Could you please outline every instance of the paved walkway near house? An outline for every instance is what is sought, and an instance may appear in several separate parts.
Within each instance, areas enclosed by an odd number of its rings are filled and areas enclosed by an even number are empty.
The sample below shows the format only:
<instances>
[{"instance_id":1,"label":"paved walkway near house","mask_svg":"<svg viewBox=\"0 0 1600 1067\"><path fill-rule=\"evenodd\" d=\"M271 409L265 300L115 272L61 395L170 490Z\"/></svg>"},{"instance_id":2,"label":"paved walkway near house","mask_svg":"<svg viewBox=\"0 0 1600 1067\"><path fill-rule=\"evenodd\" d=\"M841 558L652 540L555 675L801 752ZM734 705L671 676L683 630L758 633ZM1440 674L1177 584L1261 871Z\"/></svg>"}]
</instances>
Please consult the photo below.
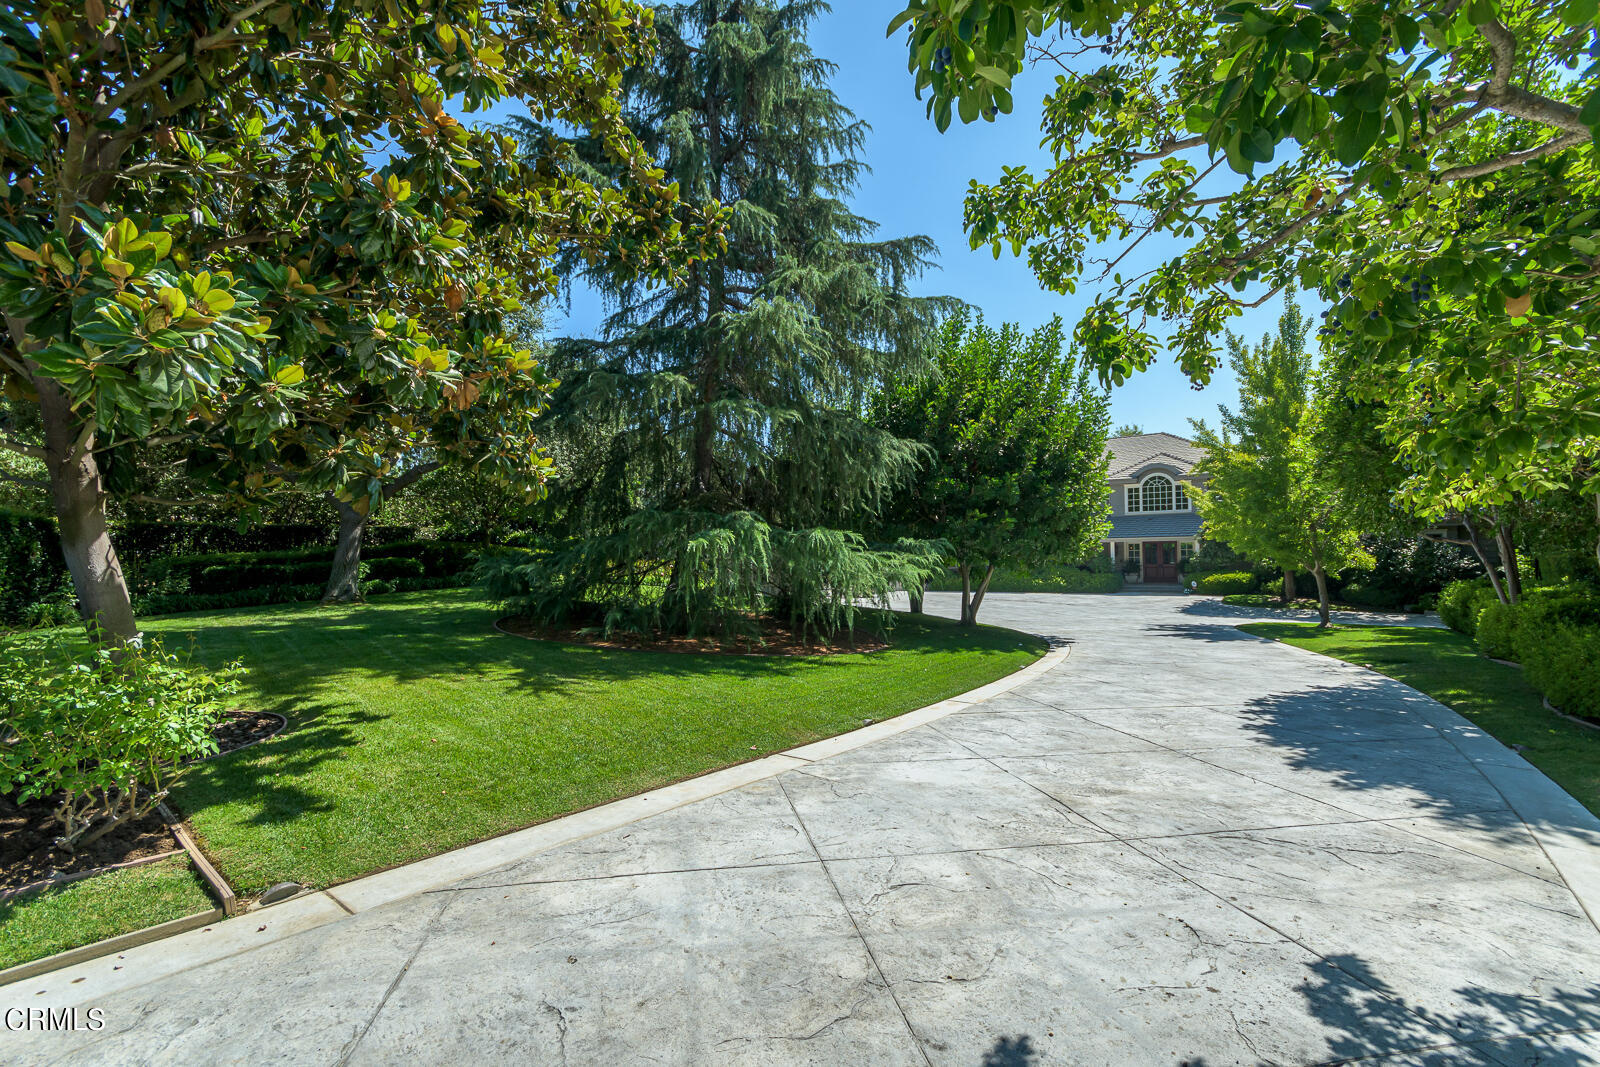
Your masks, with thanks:
<instances>
[{"instance_id":1,"label":"paved walkway near house","mask_svg":"<svg viewBox=\"0 0 1600 1067\"><path fill-rule=\"evenodd\" d=\"M1425 696L1361 669L1238 632L1238 621L1187 597L992 595L984 619L1070 641L1066 660L1006 694L880 741L494 870L82 1003L102 1010L104 1029L48 1038L0 1031L0 1062L158 1062L909 1065L1371 1063L1502 1064L1600 1063L1600 934L1573 889L1594 904L1600 824L1515 755ZM0 989L0 1008L72 1003L74 970ZM949 613L953 599L934 595L929 608Z\"/></svg>"}]
</instances>

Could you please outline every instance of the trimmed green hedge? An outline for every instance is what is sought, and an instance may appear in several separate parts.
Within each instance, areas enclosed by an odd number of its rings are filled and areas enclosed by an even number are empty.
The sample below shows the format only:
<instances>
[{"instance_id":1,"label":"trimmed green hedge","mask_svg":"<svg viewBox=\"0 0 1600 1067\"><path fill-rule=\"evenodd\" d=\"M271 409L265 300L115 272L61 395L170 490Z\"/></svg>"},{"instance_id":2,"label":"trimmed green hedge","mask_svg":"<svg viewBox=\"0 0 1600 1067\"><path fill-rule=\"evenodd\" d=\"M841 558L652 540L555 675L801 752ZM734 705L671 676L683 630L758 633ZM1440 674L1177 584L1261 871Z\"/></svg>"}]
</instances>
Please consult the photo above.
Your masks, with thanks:
<instances>
[{"instance_id":1,"label":"trimmed green hedge","mask_svg":"<svg viewBox=\"0 0 1600 1067\"><path fill-rule=\"evenodd\" d=\"M1600 591L1582 584L1527 589L1517 604L1501 604L1486 582L1462 582L1448 587L1440 597L1440 615L1449 626L1470 636L1485 654L1522 663L1529 681L1553 705L1570 714L1600 719Z\"/></svg>"},{"instance_id":2,"label":"trimmed green hedge","mask_svg":"<svg viewBox=\"0 0 1600 1067\"><path fill-rule=\"evenodd\" d=\"M1123 587L1123 576L1119 573L1101 568L1089 568L1070 564L1038 568L997 569L987 591L997 593L1021 593L1038 592L1103 594L1116 592ZM959 577L952 574L928 585L930 591L960 591Z\"/></svg>"},{"instance_id":3,"label":"trimmed green hedge","mask_svg":"<svg viewBox=\"0 0 1600 1067\"><path fill-rule=\"evenodd\" d=\"M326 589L326 581L313 584L259 587L212 594L154 594L137 598L135 604L137 613L142 616L151 616L314 601L320 600ZM440 577L388 580L378 579L362 583L365 595L380 595L397 592L409 592L460 587L469 584L470 578L461 574Z\"/></svg>"},{"instance_id":4,"label":"trimmed green hedge","mask_svg":"<svg viewBox=\"0 0 1600 1067\"><path fill-rule=\"evenodd\" d=\"M71 583L65 567L54 522L49 519L7 509L0 509L0 625L32 625L55 620L35 620L39 608L70 593Z\"/></svg>"},{"instance_id":5,"label":"trimmed green hedge","mask_svg":"<svg viewBox=\"0 0 1600 1067\"><path fill-rule=\"evenodd\" d=\"M1475 579L1453 583L1442 591L1438 600L1438 609L1442 621L1449 627L1470 637L1475 635L1478 614L1490 602L1497 600L1488 579Z\"/></svg>"},{"instance_id":6,"label":"trimmed green hedge","mask_svg":"<svg viewBox=\"0 0 1600 1067\"><path fill-rule=\"evenodd\" d=\"M1203 595L1225 596L1239 594L1250 594L1257 590L1256 578L1250 572L1218 572L1197 576L1192 579L1196 584L1195 591Z\"/></svg>"},{"instance_id":7,"label":"trimmed green hedge","mask_svg":"<svg viewBox=\"0 0 1600 1067\"><path fill-rule=\"evenodd\" d=\"M318 600L323 595L336 549L328 547L249 553L215 553L171 557L154 561L145 570L135 591L135 609L142 616ZM370 594L438 588L469 584L471 567L483 546L456 542L409 541L363 549L361 568L364 591Z\"/></svg>"},{"instance_id":8,"label":"trimmed green hedge","mask_svg":"<svg viewBox=\"0 0 1600 1067\"><path fill-rule=\"evenodd\" d=\"M231 592L243 587L289 586L325 581L336 551L333 546L254 553L216 553L169 557L151 562L142 572L139 591L151 594L210 594ZM437 577L469 571L482 546L464 543L409 541L363 549L362 560L373 579Z\"/></svg>"}]
</instances>

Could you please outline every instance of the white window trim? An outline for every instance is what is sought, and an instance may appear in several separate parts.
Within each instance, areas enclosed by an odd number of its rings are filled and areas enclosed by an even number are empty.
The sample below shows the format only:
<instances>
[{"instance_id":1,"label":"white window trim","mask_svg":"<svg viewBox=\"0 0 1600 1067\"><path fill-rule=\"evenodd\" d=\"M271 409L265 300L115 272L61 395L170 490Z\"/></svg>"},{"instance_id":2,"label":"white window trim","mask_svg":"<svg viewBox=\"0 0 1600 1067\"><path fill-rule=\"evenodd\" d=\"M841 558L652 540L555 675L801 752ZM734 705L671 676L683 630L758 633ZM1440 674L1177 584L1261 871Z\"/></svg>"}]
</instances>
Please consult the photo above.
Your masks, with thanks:
<instances>
[{"instance_id":1,"label":"white window trim","mask_svg":"<svg viewBox=\"0 0 1600 1067\"><path fill-rule=\"evenodd\" d=\"M1188 492L1188 486L1177 476L1159 470L1148 473L1136 483L1125 486L1125 514L1154 513L1169 513L1188 512L1192 510L1192 502ZM1173 486L1173 506L1168 508L1152 509L1144 506L1145 499L1144 488L1149 481L1157 477L1166 478Z\"/></svg>"}]
</instances>

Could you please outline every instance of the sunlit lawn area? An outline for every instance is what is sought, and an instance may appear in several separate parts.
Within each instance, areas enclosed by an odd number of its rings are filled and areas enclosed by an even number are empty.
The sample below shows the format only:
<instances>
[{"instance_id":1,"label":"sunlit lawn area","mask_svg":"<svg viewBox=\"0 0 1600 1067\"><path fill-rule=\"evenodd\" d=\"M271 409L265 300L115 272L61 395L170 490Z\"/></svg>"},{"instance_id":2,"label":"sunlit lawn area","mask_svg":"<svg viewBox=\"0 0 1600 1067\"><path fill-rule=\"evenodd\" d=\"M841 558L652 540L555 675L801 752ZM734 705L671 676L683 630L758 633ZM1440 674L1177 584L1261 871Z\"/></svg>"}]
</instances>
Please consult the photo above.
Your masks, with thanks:
<instances>
[{"instance_id":1,"label":"sunlit lawn area","mask_svg":"<svg viewBox=\"0 0 1600 1067\"><path fill-rule=\"evenodd\" d=\"M495 607L467 591L377 597L369 605L332 609L292 606L151 619L146 628L214 663L240 656L250 668L249 705L289 716L291 729L273 740L205 764L183 783L173 798L235 889L246 896L281 880L326 885L910 711L994 680L1030 662L1045 650L1042 641L990 627L968 632L941 620L899 616L892 647L884 652L805 659L636 652L530 641L494 631Z\"/></svg>"},{"instance_id":2,"label":"sunlit lawn area","mask_svg":"<svg viewBox=\"0 0 1600 1067\"><path fill-rule=\"evenodd\" d=\"M85 879L36 897L0 902L0 969L217 907L186 857L177 857Z\"/></svg>"},{"instance_id":3,"label":"sunlit lawn area","mask_svg":"<svg viewBox=\"0 0 1600 1067\"><path fill-rule=\"evenodd\" d=\"M1244 625L1240 629L1373 669L1438 699L1507 745L1521 746L1521 754L1595 813L1600 814L1600 733L1562 719L1544 708L1540 697L1517 669L1485 658L1470 640L1451 630L1408 627L1336 627L1321 633L1312 624L1267 622Z\"/></svg>"}]
</instances>

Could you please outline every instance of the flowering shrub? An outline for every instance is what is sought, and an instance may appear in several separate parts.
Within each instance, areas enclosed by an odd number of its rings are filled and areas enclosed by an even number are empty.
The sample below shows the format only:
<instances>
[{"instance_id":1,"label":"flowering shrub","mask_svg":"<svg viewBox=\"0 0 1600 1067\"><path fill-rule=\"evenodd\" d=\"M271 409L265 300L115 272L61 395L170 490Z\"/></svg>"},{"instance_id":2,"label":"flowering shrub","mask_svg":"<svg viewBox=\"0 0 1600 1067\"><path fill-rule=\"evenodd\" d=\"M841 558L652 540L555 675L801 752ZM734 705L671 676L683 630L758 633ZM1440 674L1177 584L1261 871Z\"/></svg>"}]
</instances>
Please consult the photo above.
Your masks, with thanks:
<instances>
[{"instance_id":1,"label":"flowering shrub","mask_svg":"<svg viewBox=\"0 0 1600 1067\"><path fill-rule=\"evenodd\" d=\"M52 632L20 636L0 646L0 791L20 803L51 797L63 847L72 848L90 843L122 823L139 818L157 806L183 771L185 762L218 751L212 731L225 715L225 702L239 692L243 668L236 663L212 672L153 643L114 651L88 643L83 637Z\"/></svg>"}]
</instances>

